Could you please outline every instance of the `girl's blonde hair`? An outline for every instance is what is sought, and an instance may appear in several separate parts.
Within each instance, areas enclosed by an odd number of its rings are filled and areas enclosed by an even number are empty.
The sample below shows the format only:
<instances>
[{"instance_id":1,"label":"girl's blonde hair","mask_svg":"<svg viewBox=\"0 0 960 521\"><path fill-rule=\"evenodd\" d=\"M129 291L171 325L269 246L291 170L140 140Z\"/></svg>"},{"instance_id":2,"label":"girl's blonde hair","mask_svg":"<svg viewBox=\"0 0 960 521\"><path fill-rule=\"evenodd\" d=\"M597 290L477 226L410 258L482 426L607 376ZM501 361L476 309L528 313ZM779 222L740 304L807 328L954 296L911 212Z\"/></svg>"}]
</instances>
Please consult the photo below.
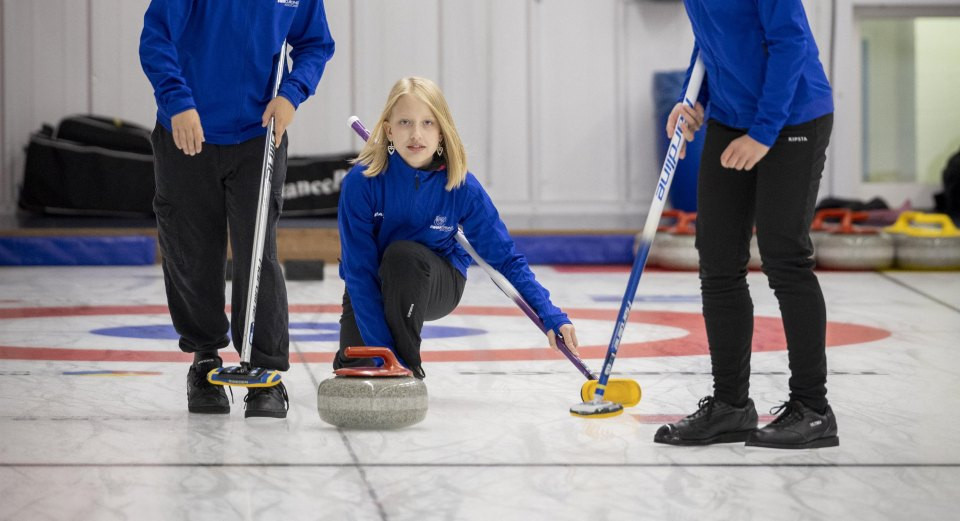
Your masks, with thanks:
<instances>
[{"instance_id":1,"label":"girl's blonde hair","mask_svg":"<svg viewBox=\"0 0 960 521\"><path fill-rule=\"evenodd\" d=\"M367 142L359 155L353 162L368 166L363 175L367 177L375 176L386 170L388 164L387 139L384 123L388 121L395 106L402 95L411 95L428 106L439 124L442 137L443 153L446 160L447 181L445 189L449 191L459 186L465 181L467 172L466 153L453 121L446 101L439 87L431 80L418 77L405 77L396 82L389 93L387 102L380 118L375 125Z\"/></svg>"}]
</instances>

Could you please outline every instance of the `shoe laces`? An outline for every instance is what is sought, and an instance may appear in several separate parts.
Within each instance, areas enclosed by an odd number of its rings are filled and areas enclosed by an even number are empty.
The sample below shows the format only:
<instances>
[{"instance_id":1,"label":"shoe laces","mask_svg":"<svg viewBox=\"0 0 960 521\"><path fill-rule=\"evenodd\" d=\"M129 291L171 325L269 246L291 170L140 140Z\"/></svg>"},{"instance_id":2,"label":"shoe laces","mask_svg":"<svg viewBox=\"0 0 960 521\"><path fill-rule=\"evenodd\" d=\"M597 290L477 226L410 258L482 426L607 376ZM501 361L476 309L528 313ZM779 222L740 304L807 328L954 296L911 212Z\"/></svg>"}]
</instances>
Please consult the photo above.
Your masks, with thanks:
<instances>
[{"instance_id":1,"label":"shoe laces","mask_svg":"<svg viewBox=\"0 0 960 521\"><path fill-rule=\"evenodd\" d=\"M210 370L214 368L213 366L204 368L196 364L194 372L194 387L201 389L211 387L224 387L229 391L231 403L235 403L234 397L231 386L218 386L208 381L207 376Z\"/></svg>"},{"instance_id":2,"label":"shoe laces","mask_svg":"<svg viewBox=\"0 0 960 521\"><path fill-rule=\"evenodd\" d=\"M687 417L693 419L703 417L710 417L716 402L713 396L706 396L698 401L698 410L694 413Z\"/></svg>"},{"instance_id":3,"label":"shoe laces","mask_svg":"<svg viewBox=\"0 0 960 521\"><path fill-rule=\"evenodd\" d=\"M770 409L770 414L777 415L779 416L770 423L773 424L782 424L787 425L795 423L803 419L803 413L798 404L794 401L786 401L777 406Z\"/></svg>"},{"instance_id":4,"label":"shoe laces","mask_svg":"<svg viewBox=\"0 0 960 521\"><path fill-rule=\"evenodd\" d=\"M195 368L193 372L194 380L194 387L201 388L214 385L207 380L208 373L215 367L207 364L203 364L201 365L194 365Z\"/></svg>"},{"instance_id":5,"label":"shoe laces","mask_svg":"<svg viewBox=\"0 0 960 521\"><path fill-rule=\"evenodd\" d=\"M260 394L267 393L274 389L278 389L288 409L289 405L289 397L284 385L281 381L278 385L267 387L251 387L244 398L244 402L247 403L252 399Z\"/></svg>"}]
</instances>

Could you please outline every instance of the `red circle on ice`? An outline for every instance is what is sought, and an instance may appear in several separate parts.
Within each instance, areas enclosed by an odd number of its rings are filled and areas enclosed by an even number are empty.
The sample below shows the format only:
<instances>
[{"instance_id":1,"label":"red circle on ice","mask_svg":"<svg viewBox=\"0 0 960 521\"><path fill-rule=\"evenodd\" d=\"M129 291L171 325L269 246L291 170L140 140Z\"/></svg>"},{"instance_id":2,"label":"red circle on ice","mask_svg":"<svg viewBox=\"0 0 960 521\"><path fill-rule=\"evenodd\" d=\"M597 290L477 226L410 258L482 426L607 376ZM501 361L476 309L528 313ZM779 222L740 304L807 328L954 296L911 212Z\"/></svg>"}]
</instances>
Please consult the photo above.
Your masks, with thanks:
<instances>
[{"instance_id":1,"label":"red circle on ice","mask_svg":"<svg viewBox=\"0 0 960 521\"><path fill-rule=\"evenodd\" d=\"M688 332L681 337L643 342L623 342L619 347L618 358L705 355L709 352L701 313L635 310L630 313L629 323L637 327L647 324L677 328ZM172 346L167 350L79 349L52 347L21 347L0 345L0 359L21 360L117 361L140 362L171 362L192 360L192 355L181 352ZM121 315L169 314L166 305L146 306L101 306L14 308L0 308L0 321L30 318ZM548 348L505 348L478 350L431 350L422 352L422 360L430 362L520 361L562 359L562 355ZM866 343L887 338L892 333L883 329L849 323L829 322L827 326L827 347ZM780 318L757 316L754 322L753 352L786 350L786 342ZM515 317L519 320L528 321L519 309L510 307L460 306L453 313L458 315ZM615 322L617 309L565 309L571 319L599 320ZM290 362L295 363L319 363L332 361L333 352L292 352ZM340 305L289 305L289 313L341 313ZM579 351L583 359L604 359L607 345L580 346ZM236 355L224 349L225 360L236 361Z\"/></svg>"}]
</instances>

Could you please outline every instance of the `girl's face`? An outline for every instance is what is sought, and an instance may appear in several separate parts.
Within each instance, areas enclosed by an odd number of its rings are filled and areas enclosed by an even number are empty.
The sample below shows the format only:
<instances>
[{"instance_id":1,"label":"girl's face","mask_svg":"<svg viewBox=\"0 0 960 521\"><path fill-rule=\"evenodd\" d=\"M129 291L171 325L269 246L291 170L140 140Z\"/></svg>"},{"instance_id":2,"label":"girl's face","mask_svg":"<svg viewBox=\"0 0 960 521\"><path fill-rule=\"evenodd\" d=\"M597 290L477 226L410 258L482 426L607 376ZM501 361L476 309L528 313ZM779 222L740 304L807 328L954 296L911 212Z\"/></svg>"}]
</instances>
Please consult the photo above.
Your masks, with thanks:
<instances>
[{"instance_id":1,"label":"girl's face","mask_svg":"<svg viewBox=\"0 0 960 521\"><path fill-rule=\"evenodd\" d=\"M433 156L442 140L440 129L435 117L428 105L413 96L405 94L399 98L393 109L389 119L384 126L388 139L392 142L403 160L412 167L419 169L425 167L431 163Z\"/></svg>"}]
</instances>

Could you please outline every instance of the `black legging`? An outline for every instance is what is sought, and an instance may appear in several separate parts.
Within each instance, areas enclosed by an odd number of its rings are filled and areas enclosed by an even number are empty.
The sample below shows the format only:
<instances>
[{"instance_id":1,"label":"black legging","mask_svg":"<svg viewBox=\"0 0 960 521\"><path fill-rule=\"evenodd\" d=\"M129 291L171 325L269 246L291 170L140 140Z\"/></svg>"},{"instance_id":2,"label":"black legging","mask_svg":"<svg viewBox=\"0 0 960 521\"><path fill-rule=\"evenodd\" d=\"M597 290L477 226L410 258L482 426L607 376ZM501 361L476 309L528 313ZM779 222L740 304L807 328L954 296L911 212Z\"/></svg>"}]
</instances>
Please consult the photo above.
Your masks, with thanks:
<instances>
[{"instance_id":1,"label":"black legging","mask_svg":"<svg viewBox=\"0 0 960 521\"><path fill-rule=\"evenodd\" d=\"M464 291L465 278L452 264L438 256L427 247L412 241L398 241L387 246L380 264L379 274L384 305L384 314L395 343L395 351L411 369L421 367L420 348L423 323L444 317L455 309ZM354 361L346 358L343 351L348 347L365 345L359 330L347 289L343 296L343 311L340 321L340 345L338 353L334 360L334 368L369 364L363 360Z\"/></svg>"},{"instance_id":2,"label":"black legging","mask_svg":"<svg viewBox=\"0 0 960 521\"><path fill-rule=\"evenodd\" d=\"M809 232L834 117L830 114L803 124L785 127L766 156L750 172L722 168L719 158L729 143L746 133L711 120L708 126L701 162L698 184L697 247L700 257L700 275L704 317L710 349L716 399L735 405L743 404L748 398L753 320L753 306L746 279L750 240L755 222L763 269L778 300L786 336L790 371L790 396L819 411L826 407L825 304L818 281L813 271L812 248Z\"/></svg>"}]
</instances>

